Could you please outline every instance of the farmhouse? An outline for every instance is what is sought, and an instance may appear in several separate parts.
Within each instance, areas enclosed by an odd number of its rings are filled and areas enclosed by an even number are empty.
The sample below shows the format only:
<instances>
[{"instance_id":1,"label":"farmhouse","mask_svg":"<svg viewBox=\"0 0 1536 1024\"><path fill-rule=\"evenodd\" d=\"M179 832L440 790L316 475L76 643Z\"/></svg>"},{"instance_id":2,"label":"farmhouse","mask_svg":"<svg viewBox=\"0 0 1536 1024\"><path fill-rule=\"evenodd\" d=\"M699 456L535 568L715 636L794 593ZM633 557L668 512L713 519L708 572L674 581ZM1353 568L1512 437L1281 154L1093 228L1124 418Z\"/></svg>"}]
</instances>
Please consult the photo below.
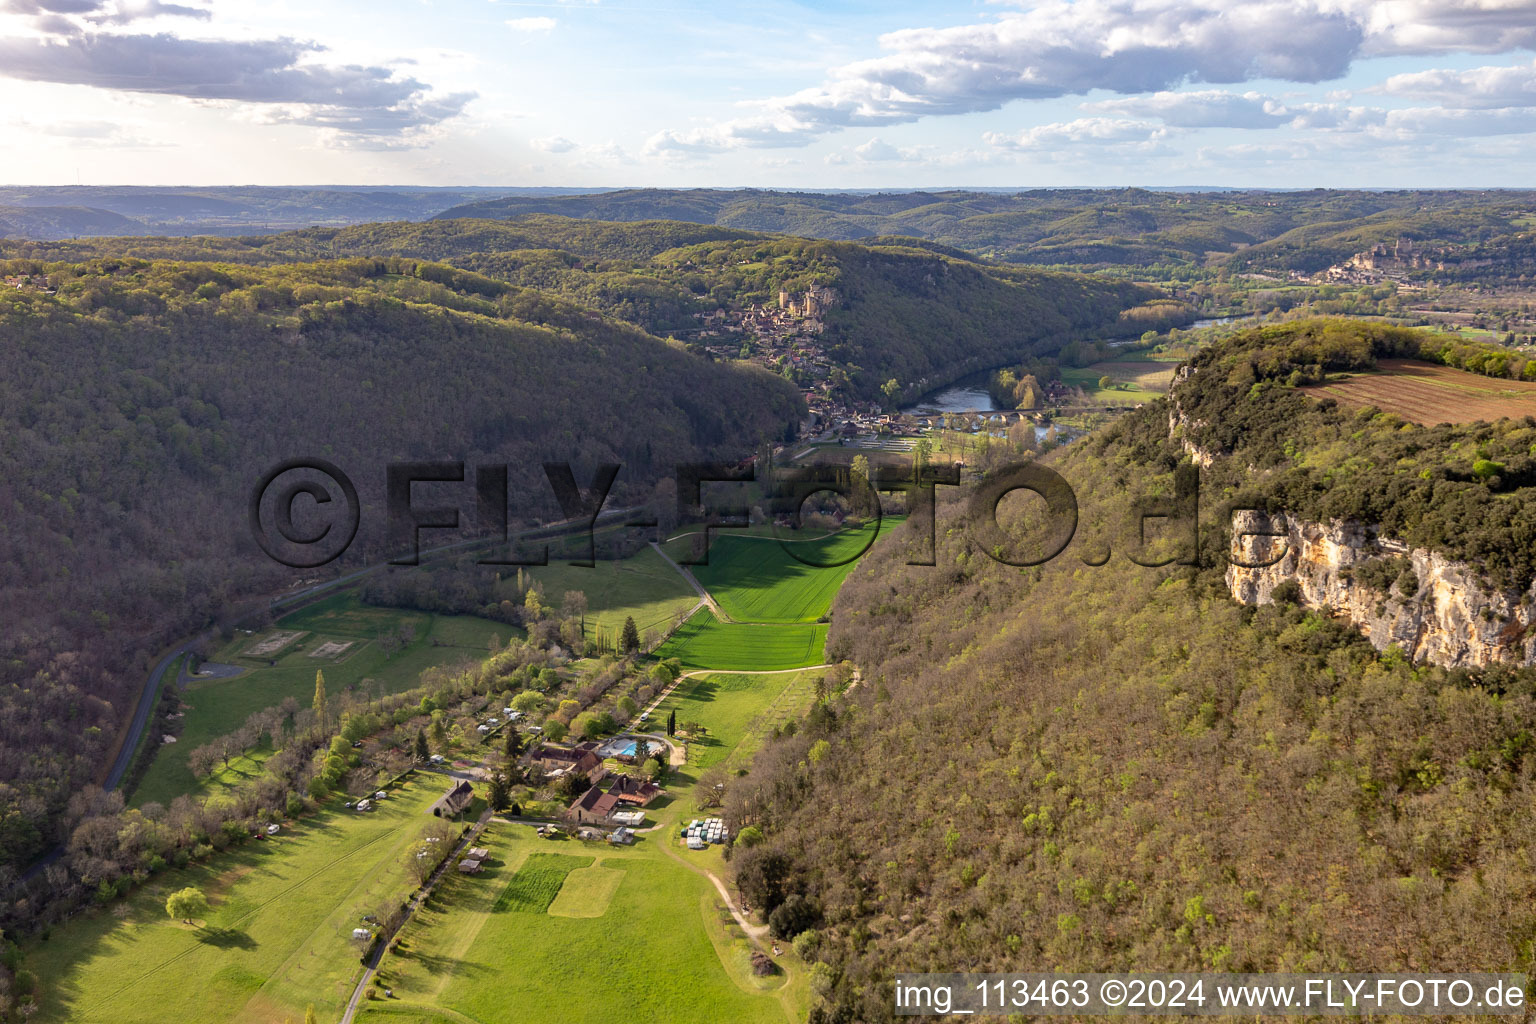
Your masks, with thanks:
<instances>
[{"instance_id":1,"label":"farmhouse","mask_svg":"<svg viewBox=\"0 0 1536 1024\"><path fill-rule=\"evenodd\" d=\"M641 806L649 804L663 790L654 783L626 775L618 775L608 791L609 795L613 795L619 802Z\"/></svg>"},{"instance_id":2,"label":"farmhouse","mask_svg":"<svg viewBox=\"0 0 1536 1024\"><path fill-rule=\"evenodd\" d=\"M574 802L566 813L567 819L578 824L587 823L604 823L608 821L612 813L619 804L618 798L604 792L595 785Z\"/></svg>"},{"instance_id":3,"label":"farmhouse","mask_svg":"<svg viewBox=\"0 0 1536 1024\"><path fill-rule=\"evenodd\" d=\"M567 819L577 823L604 823L620 820L618 816L626 806L644 806L662 792L661 788L653 783L624 775L617 775L604 793L598 785L591 788L571 805L566 814ZM626 820L631 815L625 814Z\"/></svg>"},{"instance_id":4,"label":"farmhouse","mask_svg":"<svg viewBox=\"0 0 1536 1024\"><path fill-rule=\"evenodd\" d=\"M454 817L463 812L471 804L474 794L472 786L466 781L460 780L446 794L431 805L430 811L434 816L446 818Z\"/></svg>"},{"instance_id":5,"label":"farmhouse","mask_svg":"<svg viewBox=\"0 0 1536 1024\"><path fill-rule=\"evenodd\" d=\"M596 752L597 744L589 742L573 748L560 747L549 744L541 744L532 755L532 760L541 767L553 772L572 771L586 775L593 782L600 781L605 770L600 757Z\"/></svg>"}]
</instances>

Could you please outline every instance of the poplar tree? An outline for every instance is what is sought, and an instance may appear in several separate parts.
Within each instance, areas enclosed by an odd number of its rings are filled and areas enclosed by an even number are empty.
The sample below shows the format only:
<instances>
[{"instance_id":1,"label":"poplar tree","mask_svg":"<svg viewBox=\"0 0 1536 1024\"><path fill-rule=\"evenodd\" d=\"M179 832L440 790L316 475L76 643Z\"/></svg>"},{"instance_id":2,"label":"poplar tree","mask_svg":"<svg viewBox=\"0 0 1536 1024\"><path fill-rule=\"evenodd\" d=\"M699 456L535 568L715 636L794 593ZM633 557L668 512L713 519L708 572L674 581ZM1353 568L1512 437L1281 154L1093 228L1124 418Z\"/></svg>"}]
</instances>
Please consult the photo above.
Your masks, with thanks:
<instances>
[{"instance_id":1,"label":"poplar tree","mask_svg":"<svg viewBox=\"0 0 1536 1024\"><path fill-rule=\"evenodd\" d=\"M322 731L326 730L327 718L327 700L323 670L317 670L314 696L313 701L313 709Z\"/></svg>"}]
</instances>

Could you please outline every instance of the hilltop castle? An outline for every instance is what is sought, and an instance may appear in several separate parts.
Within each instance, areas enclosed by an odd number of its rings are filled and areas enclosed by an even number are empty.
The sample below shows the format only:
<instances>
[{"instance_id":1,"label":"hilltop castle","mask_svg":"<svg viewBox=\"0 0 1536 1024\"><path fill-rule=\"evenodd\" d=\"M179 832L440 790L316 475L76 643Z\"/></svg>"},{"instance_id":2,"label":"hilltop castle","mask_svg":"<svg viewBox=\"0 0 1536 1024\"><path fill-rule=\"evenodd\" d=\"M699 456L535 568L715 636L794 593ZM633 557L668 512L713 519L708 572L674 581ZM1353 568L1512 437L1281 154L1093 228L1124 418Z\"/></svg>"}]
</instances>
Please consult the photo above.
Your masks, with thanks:
<instances>
[{"instance_id":1,"label":"hilltop castle","mask_svg":"<svg viewBox=\"0 0 1536 1024\"><path fill-rule=\"evenodd\" d=\"M816 318L832 306L836 299L836 294L833 289L822 286L813 286L800 296L793 295L785 289L781 288L778 294L778 305L792 315L807 318Z\"/></svg>"}]
</instances>

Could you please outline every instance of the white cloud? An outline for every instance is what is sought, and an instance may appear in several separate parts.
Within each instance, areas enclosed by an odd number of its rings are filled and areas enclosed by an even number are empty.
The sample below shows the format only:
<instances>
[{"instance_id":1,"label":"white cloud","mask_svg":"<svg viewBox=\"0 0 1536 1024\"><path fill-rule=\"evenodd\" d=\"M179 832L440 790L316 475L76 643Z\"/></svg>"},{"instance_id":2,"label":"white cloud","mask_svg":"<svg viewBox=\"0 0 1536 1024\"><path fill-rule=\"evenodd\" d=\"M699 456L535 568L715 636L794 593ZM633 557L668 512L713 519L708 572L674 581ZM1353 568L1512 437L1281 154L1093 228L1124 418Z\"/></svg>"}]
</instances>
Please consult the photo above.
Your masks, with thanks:
<instances>
[{"instance_id":1,"label":"white cloud","mask_svg":"<svg viewBox=\"0 0 1536 1024\"><path fill-rule=\"evenodd\" d=\"M983 140L995 148L1024 151L1047 151L1069 146L1094 145L1146 144L1157 142L1167 135L1168 130L1150 122L1126 119L1092 117L1031 127L1017 134L984 133Z\"/></svg>"},{"instance_id":2,"label":"white cloud","mask_svg":"<svg viewBox=\"0 0 1536 1024\"><path fill-rule=\"evenodd\" d=\"M1516 108L1485 110L1452 109L1443 107L1428 107L1389 110L1385 111L1380 134L1410 141L1421 136L1474 137L1536 133L1536 108Z\"/></svg>"},{"instance_id":3,"label":"white cloud","mask_svg":"<svg viewBox=\"0 0 1536 1024\"><path fill-rule=\"evenodd\" d=\"M554 136L550 137L536 138L530 140L530 144L536 149L546 152L555 153L566 153L576 148L577 144L573 141L562 136Z\"/></svg>"},{"instance_id":4,"label":"white cloud","mask_svg":"<svg viewBox=\"0 0 1536 1024\"><path fill-rule=\"evenodd\" d=\"M514 18L505 22L506 26L515 31L529 33L552 31L557 25L556 19L543 16Z\"/></svg>"},{"instance_id":5,"label":"white cloud","mask_svg":"<svg viewBox=\"0 0 1536 1024\"><path fill-rule=\"evenodd\" d=\"M690 159L724 151L729 145L715 133L708 131L679 132L670 129L658 132L647 139L642 149L643 155L671 159Z\"/></svg>"},{"instance_id":6,"label":"white cloud","mask_svg":"<svg viewBox=\"0 0 1536 1024\"><path fill-rule=\"evenodd\" d=\"M1104 101L1086 105L1086 109L1140 117L1156 117L1167 125L1183 128L1221 127L1255 129L1279 127L1291 120L1291 114L1280 101L1256 92L1236 93L1218 90L1192 92L1158 92L1144 96Z\"/></svg>"},{"instance_id":7,"label":"white cloud","mask_svg":"<svg viewBox=\"0 0 1536 1024\"><path fill-rule=\"evenodd\" d=\"M1020 12L1009 12L993 20L944 28L912 28L889 33L879 40L886 55L833 68L821 85L756 103L749 114L690 134L717 147L806 145L821 135L850 128L887 126L931 116L992 111L1016 100L1047 99L1105 90L1126 94L1167 93L1189 83L1233 84L1262 78L1312 84L1341 78L1361 56L1395 53L1498 52L1536 45L1536 5L1529 0L1254 0L1241 3L1199 0L1050 0ZM1243 104L1236 94L1211 93L1203 110L1192 101L1165 101L1165 110L1125 111L1190 126L1276 126L1284 121L1279 111Z\"/></svg>"},{"instance_id":8,"label":"white cloud","mask_svg":"<svg viewBox=\"0 0 1536 1024\"><path fill-rule=\"evenodd\" d=\"M1342 6L1360 19L1367 32L1364 52L1368 55L1408 54L1429 55L1463 52L1497 53L1536 47L1536 8L1527 0L1344 0Z\"/></svg>"},{"instance_id":9,"label":"white cloud","mask_svg":"<svg viewBox=\"0 0 1536 1024\"><path fill-rule=\"evenodd\" d=\"M430 86L391 67L353 63L330 65L315 60L327 48L317 43L289 38L186 38L167 31L149 33L111 29L144 18L209 18L205 9L149 0L136 4L101 0L0 0L0 12L31 16L35 35L0 36L0 77L32 82L80 85L118 92L178 96L204 103L228 101L260 109L265 122L304 125L321 129L328 137L347 138L367 147L413 145L444 121L457 117L475 96L474 92L434 93Z\"/></svg>"},{"instance_id":10,"label":"white cloud","mask_svg":"<svg viewBox=\"0 0 1536 1024\"><path fill-rule=\"evenodd\" d=\"M1488 66L1462 71L1436 69L1395 75L1369 91L1381 94L1433 101L1443 106L1485 109L1520 106L1536 106L1536 62L1511 66Z\"/></svg>"},{"instance_id":11,"label":"white cloud","mask_svg":"<svg viewBox=\"0 0 1536 1024\"><path fill-rule=\"evenodd\" d=\"M902 159L902 153L898 148L883 141L877 137L873 137L863 144L854 148L854 152L861 160L874 162L879 161L893 161Z\"/></svg>"}]
</instances>

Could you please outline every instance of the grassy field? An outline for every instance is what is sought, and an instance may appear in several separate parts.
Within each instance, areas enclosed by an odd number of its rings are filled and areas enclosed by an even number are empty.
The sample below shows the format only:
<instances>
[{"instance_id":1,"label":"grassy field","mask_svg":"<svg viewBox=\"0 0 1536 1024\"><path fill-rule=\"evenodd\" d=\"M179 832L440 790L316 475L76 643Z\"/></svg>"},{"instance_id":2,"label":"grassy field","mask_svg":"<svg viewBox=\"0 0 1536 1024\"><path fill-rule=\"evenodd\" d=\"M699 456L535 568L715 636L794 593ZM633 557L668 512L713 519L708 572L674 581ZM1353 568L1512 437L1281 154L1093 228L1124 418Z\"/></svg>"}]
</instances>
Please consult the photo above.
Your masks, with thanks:
<instances>
[{"instance_id":1,"label":"grassy field","mask_svg":"<svg viewBox=\"0 0 1536 1024\"><path fill-rule=\"evenodd\" d=\"M485 835L491 858L482 873L446 878L440 895L406 927L402 951L388 955L381 967L383 984L393 989L396 998L365 1003L357 1019L368 1024L472 1019L483 1024L562 1024L572 1021L665 1021L669 1024L715 1024L722 1021L782 1024L788 1017L775 989L784 989L783 975L762 984L741 973L730 948L716 949L704 911L716 895L708 880L671 859L660 847L666 833L645 834L633 848L539 840L527 825L494 825ZM552 861L559 866L563 884L547 911L497 909L506 888L545 890ZM531 868L540 879L536 887L518 880ZM575 905L586 913L562 916L556 911ZM606 894L606 904L597 916L589 916Z\"/></svg>"},{"instance_id":2,"label":"grassy field","mask_svg":"<svg viewBox=\"0 0 1536 1024\"><path fill-rule=\"evenodd\" d=\"M1107 405L1136 405L1168 391L1178 361L1160 360L1143 355L1105 361L1078 368L1063 368L1060 375L1064 383L1083 389L1090 402ZM1099 380L1106 376L1111 377L1115 384L1109 389L1099 388Z\"/></svg>"},{"instance_id":3,"label":"grassy field","mask_svg":"<svg viewBox=\"0 0 1536 1024\"><path fill-rule=\"evenodd\" d=\"M1382 359L1377 372L1345 375L1329 383L1299 389L1316 397L1332 397L1345 407L1356 408L1371 405L1418 424L1461 423L1536 415L1536 382L1507 380L1488 377L1445 366L1417 361Z\"/></svg>"},{"instance_id":4,"label":"grassy field","mask_svg":"<svg viewBox=\"0 0 1536 1024\"><path fill-rule=\"evenodd\" d=\"M688 765L699 770L728 759L743 763L755 752L772 729L804 714L815 699L816 682L825 669L768 675L714 674L697 676L684 681L658 708L653 717L664 719L675 709L679 722L698 722L708 730L704 739L690 738L688 745Z\"/></svg>"},{"instance_id":5,"label":"grassy field","mask_svg":"<svg viewBox=\"0 0 1536 1024\"><path fill-rule=\"evenodd\" d=\"M27 964L43 981L42 1011L34 1021L79 1024L221 1024L253 1024L302 1018L307 1004L315 1004L321 1020L337 1020L358 974L361 945L350 937L364 915L401 901L415 884L404 871L403 852L429 819L424 811L443 789L430 775L425 781L409 780L371 813L360 814L335 808L285 828L278 836L214 858L212 864L159 874L121 903L53 928L49 939L27 950ZM165 895L186 886L196 886L210 897L208 919L188 926L166 917Z\"/></svg>"},{"instance_id":6,"label":"grassy field","mask_svg":"<svg viewBox=\"0 0 1536 1024\"><path fill-rule=\"evenodd\" d=\"M593 858L571 856L563 854L535 853L530 856L508 881L494 905L495 912L512 911L539 914L545 913L560 891L568 874L578 868L590 867Z\"/></svg>"},{"instance_id":7,"label":"grassy field","mask_svg":"<svg viewBox=\"0 0 1536 1024\"><path fill-rule=\"evenodd\" d=\"M742 622L811 623L825 616L843 580L875 538L876 526L870 524L820 539L779 541L769 536L740 536L724 531L712 538L707 563L689 567L727 615ZM887 517L878 526L883 535L899 522Z\"/></svg>"},{"instance_id":8,"label":"grassy field","mask_svg":"<svg viewBox=\"0 0 1536 1024\"><path fill-rule=\"evenodd\" d=\"M589 601L586 619L587 635L594 638L599 625L607 635L616 636L627 616L633 616L641 633L653 628L660 630L668 627L678 609L685 611L696 605L697 597L690 586L653 549L646 547L633 556L617 562L602 562L591 568L554 563L526 570L527 575L544 586L545 603L558 608L566 592L572 590L583 592Z\"/></svg>"},{"instance_id":9,"label":"grassy field","mask_svg":"<svg viewBox=\"0 0 1536 1024\"><path fill-rule=\"evenodd\" d=\"M557 897L553 900L547 910L549 914L563 917L594 918L603 916L626 873L623 868L595 864L590 866L572 869L566 877Z\"/></svg>"},{"instance_id":10,"label":"grassy field","mask_svg":"<svg viewBox=\"0 0 1536 1024\"><path fill-rule=\"evenodd\" d=\"M248 668L245 674L232 678L193 679L181 692L186 714L179 743L163 746L130 800L137 806L151 801L165 803L182 794L209 795L237 778L197 781L186 764L190 750L239 727L251 713L276 705L289 695L308 708L313 695L316 669L323 670L329 692L338 693L365 680L389 693L414 687L424 669L468 658L483 659L492 636L504 643L518 630L511 626L473 617L445 616L362 605L352 594L339 594L288 615L270 630L238 634L210 660ZM244 653L265 635L280 631L301 631L307 634L275 654L275 667ZM408 624L416 630L416 639L400 652L388 657L373 638ZM309 656L327 639L354 644L338 659Z\"/></svg>"},{"instance_id":11,"label":"grassy field","mask_svg":"<svg viewBox=\"0 0 1536 1024\"><path fill-rule=\"evenodd\" d=\"M827 625L814 623L722 623L705 607L697 612L656 651L659 658L677 658L686 669L703 668L746 671L771 671L805 667L823 663Z\"/></svg>"}]
</instances>

